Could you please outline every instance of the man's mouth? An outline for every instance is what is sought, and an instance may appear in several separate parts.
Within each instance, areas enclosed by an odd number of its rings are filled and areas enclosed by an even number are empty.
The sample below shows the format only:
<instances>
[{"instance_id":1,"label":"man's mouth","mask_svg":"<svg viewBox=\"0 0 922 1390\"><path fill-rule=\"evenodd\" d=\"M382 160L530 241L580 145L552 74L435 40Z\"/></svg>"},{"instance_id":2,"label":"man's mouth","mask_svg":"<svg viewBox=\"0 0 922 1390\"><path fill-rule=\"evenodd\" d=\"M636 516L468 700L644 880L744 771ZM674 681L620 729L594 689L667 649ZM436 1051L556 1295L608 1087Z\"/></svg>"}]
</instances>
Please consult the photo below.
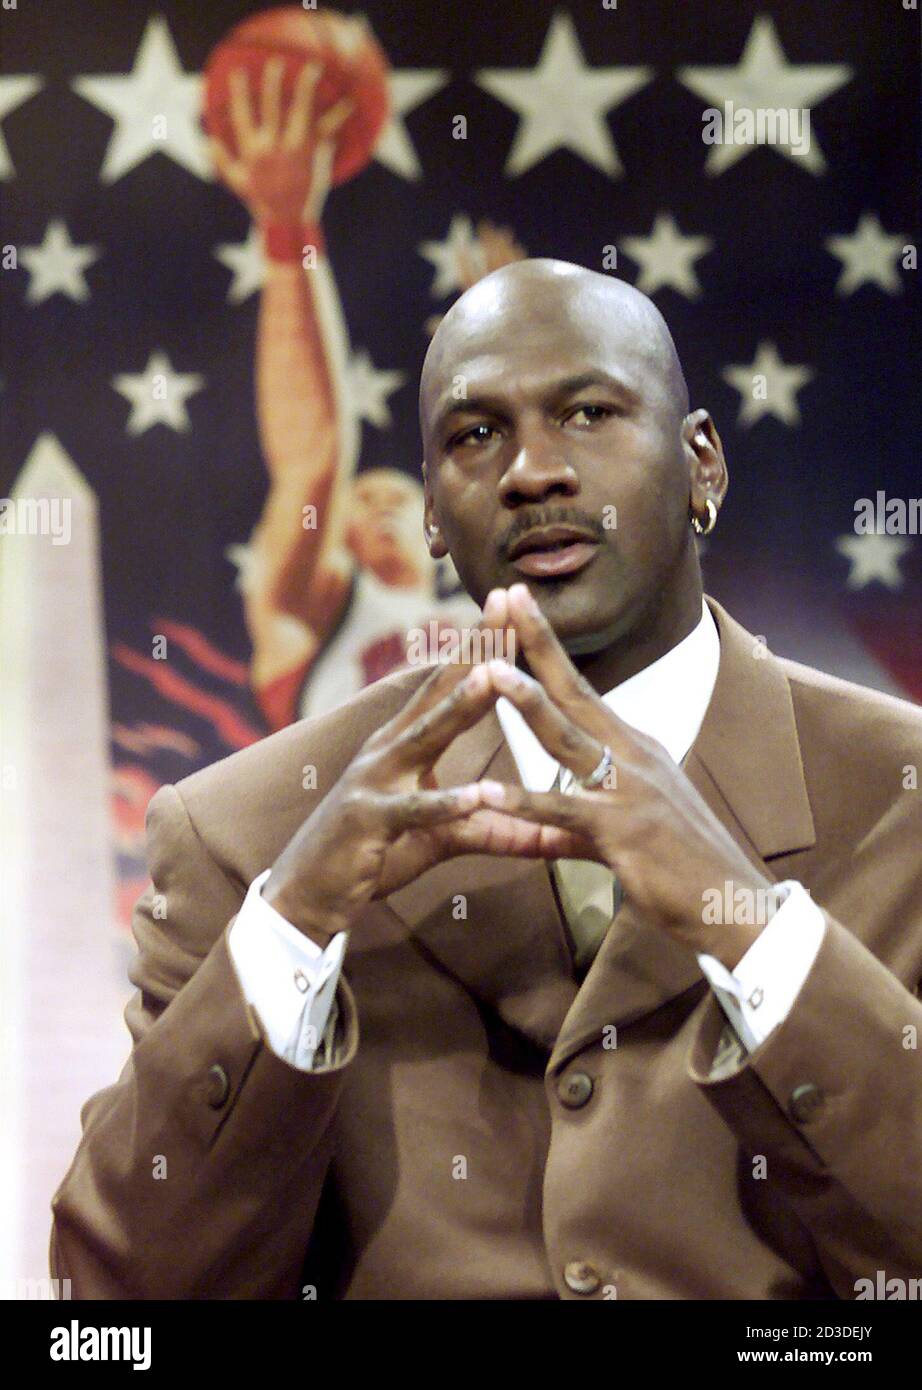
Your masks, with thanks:
<instances>
[{"instance_id":1,"label":"man's mouth","mask_svg":"<svg viewBox=\"0 0 922 1390\"><path fill-rule=\"evenodd\" d=\"M556 525L536 528L519 537L509 549L509 562L518 572L535 577L554 577L575 572L585 567L598 551L600 542L583 528Z\"/></svg>"}]
</instances>

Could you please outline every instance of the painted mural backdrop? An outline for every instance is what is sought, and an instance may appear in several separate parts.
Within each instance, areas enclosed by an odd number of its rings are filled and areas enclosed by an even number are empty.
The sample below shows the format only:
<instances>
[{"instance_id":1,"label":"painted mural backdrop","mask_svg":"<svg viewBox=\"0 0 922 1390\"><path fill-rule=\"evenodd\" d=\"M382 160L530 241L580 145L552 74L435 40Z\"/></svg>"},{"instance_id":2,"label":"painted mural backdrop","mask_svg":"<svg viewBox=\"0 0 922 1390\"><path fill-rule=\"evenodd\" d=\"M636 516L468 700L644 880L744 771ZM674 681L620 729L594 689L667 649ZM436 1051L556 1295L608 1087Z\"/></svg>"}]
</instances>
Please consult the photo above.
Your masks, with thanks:
<instances>
[{"instance_id":1,"label":"painted mural backdrop","mask_svg":"<svg viewBox=\"0 0 922 1390\"><path fill-rule=\"evenodd\" d=\"M338 9L190 0L23 0L0 11L0 241L3 247L0 454L3 656L10 686L3 792L27 887L7 892L33 935L43 913L51 960L76 913L50 907L55 855L73 833L106 834L79 862L110 865L110 919L121 939L144 884L143 815L153 791L299 718L334 706L403 661L409 629L473 616L449 562L432 563L422 539L416 383L429 336L455 297L491 269L526 255L554 255L621 276L653 296L675 333L695 404L711 409L726 447L732 487L704 559L708 589L775 650L915 700L922 698L922 572L918 520L920 415L918 325L919 12L897 1L632 0L514 5L371 1ZM102 727L105 817L94 821L95 776L79 759ZM15 787L53 787L46 824L22 812ZM44 498L38 535L30 535L27 501ZM790 113L788 126L760 126L765 111ZM860 499L874 505L873 524L858 525Z\"/></svg>"}]
</instances>

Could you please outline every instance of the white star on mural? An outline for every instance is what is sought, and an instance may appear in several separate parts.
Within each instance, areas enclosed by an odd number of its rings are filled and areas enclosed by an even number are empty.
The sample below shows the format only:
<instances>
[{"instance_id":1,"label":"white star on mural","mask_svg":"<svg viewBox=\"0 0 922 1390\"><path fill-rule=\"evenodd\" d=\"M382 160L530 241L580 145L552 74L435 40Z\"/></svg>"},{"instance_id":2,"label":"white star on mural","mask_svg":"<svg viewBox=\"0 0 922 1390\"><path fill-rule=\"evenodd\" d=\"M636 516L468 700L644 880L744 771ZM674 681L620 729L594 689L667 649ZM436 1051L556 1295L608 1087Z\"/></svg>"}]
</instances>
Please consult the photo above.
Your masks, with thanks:
<instances>
[{"instance_id":1,"label":"white star on mural","mask_svg":"<svg viewBox=\"0 0 922 1390\"><path fill-rule=\"evenodd\" d=\"M694 263L709 252L715 244L711 238L700 236L686 236L681 233L671 214L658 213L652 231L645 237L622 237L621 243L629 257L641 267L641 273L636 282L636 288L649 295L666 285L690 298L700 296L701 287L693 267Z\"/></svg>"},{"instance_id":2,"label":"white star on mural","mask_svg":"<svg viewBox=\"0 0 922 1390\"><path fill-rule=\"evenodd\" d=\"M720 375L741 394L742 401L737 423L741 425L749 425L770 413L786 424L795 425L800 422L800 413L796 398L797 392L815 376L815 371L805 366L784 364L773 342L760 342L753 362L749 365L736 364L726 367Z\"/></svg>"},{"instance_id":3,"label":"white star on mural","mask_svg":"<svg viewBox=\"0 0 922 1390\"><path fill-rule=\"evenodd\" d=\"M379 428L385 428L391 426L392 418L385 399L406 381L406 373L398 370L379 370L375 368L368 353L361 349L353 354L347 366L347 390L351 407L357 418L366 420Z\"/></svg>"},{"instance_id":4,"label":"white star on mural","mask_svg":"<svg viewBox=\"0 0 922 1390\"><path fill-rule=\"evenodd\" d=\"M256 225L252 223L246 240L241 243L227 243L218 245L213 252L214 256L231 271L234 277L228 289L227 301L236 304L244 302L248 297L262 288L265 279L266 267L261 235Z\"/></svg>"},{"instance_id":5,"label":"white star on mural","mask_svg":"<svg viewBox=\"0 0 922 1390\"><path fill-rule=\"evenodd\" d=\"M36 76L23 74L0 76L0 122L42 88L43 80ZM15 171L2 130L0 130L0 179L5 180L15 177Z\"/></svg>"},{"instance_id":6,"label":"white star on mural","mask_svg":"<svg viewBox=\"0 0 922 1390\"><path fill-rule=\"evenodd\" d=\"M740 62L735 66L687 66L676 71L678 80L702 99L717 106L722 111L724 102L731 102L736 111L810 109L852 78L853 69L844 64L789 64L782 49L773 19L765 14L754 19ZM722 173L759 145L722 143L710 146L704 170L709 174ZM794 154L791 144L777 143L770 146L817 175L826 170L825 160L811 130L809 149L803 154Z\"/></svg>"},{"instance_id":7,"label":"white star on mural","mask_svg":"<svg viewBox=\"0 0 922 1390\"><path fill-rule=\"evenodd\" d=\"M71 83L77 92L116 121L109 141L100 174L101 182L110 184L155 153L167 155L205 182L215 178L199 122L202 76L183 71L167 22L161 15L149 17L130 75L81 75Z\"/></svg>"},{"instance_id":8,"label":"white star on mural","mask_svg":"<svg viewBox=\"0 0 922 1390\"><path fill-rule=\"evenodd\" d=\"M910 541L896 536L870 532L865 534L847 534L838 538L835 543L836 550L848 559L851 567L845 585L851 589L862 589L875 580L894 590L902 587L903 579L899 569L899 559L912 548Z\"/></svg>"},{"instance_id":9,"label":"white star on mural","mask_svg":"<svg viewBox=\"0 0 922 1390\"><path fill-rule=\"evenodd\" d=\"M620 104L651 80L654 71L648 67L588 67L570 15L560 10L553 15L537 65L534 69L480 69L475 76L475 82L519 114L520 122L505 167L506 176L520 175L558 148L567 148L613 178L622 172L622 165L604 116L614 106Z\"/></svg>"},{"instance_id":10,"label":"white star on mural","mask_svg":"<svg viewBox=\"0 0 922 1390\"><path fill-rule=\"evenodd\" d=\"M903 237L885 233L876 214L865 211L861 217L854 232L850 236L834 235L827 238L825 244L828 251L842 262L843 268L836 285L836 292L841 295L851 294L864 283L874 284L887 293L897 294L902 292L902 285L895 264L903 245Z\"/></svg>"},{"instance_id":11,"label":"white star on mural","mask_svg":"<svg viewBox=\"0 0 922 1390\"><path fill-rule=\"evenodd\" d=\"M133 435L142 433L156 424L161 423L177 431L186 431L191 427L185 404L188 397L203 388L204 378L197 374L181 374L174 371L167 355L161 352L152 352L144 372L139 374L120 374L112 379L112 386L131 403L132 411L126 425L126 432Z\"/></svg>"},{"instance_id":12,"label":"white star on mural","mask_svg":"<svg viewBox=\"0 0 922 1390\"><path fill-rule=\"evenodd\" d=\"M434 298L443 298L464 285L459 273L463 259L467 258L475 265L483 265L484 256L475 236L471 218L463 214L456 214L452 218L447 236L443 241L430 240L419 244L418 252L435 267L436 273L430 292Z\"/></svg>"},{"instance_id":13,"label":"white star on mural","mask_svg":"<svg viewBox=\"0 0 922 1390\"><path fill-rule=\"evenodd\" d=\"M66 224L61 219L53 219L48 223L42 244L22 248L20 258L30 274L30 281L26 295L27 303L39 304L57 292L77 302L86 301L90 292L83 273L86 268L97 260L102 253L95 246L78 246L72 243Z\"/></svg>"},{"instance_id":14,"label":"white star on mural","mask_svg":"<svg viewBox=\"0 0 922 1390\"><path fill-rule=\"evenodd\" d=\"M382 130L374 149L373 156L393 172L409 180L418 180L422 174L422 168L403 118L445 84L449 76L444 69L399 69L390 73L389 84L392 112L390 119Z\"/></svg>"}]
</instances>

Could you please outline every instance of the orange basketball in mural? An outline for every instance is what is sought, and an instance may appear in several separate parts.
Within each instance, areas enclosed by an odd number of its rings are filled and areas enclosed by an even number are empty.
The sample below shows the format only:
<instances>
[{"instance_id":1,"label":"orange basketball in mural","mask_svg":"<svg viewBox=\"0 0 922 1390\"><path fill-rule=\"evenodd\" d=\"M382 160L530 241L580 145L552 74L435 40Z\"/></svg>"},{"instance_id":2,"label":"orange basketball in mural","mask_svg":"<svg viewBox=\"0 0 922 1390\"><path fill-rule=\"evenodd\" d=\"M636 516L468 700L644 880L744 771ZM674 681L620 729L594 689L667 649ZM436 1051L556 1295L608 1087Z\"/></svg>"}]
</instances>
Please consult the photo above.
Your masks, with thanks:
<instances>
[{"instance_id":1,"label":"orange basketball in mural","mask_svg":"<svg viewBox=\"0 0 922 1390\"><path fill-rule=\"evenodd\" d=\"M319 117L345 96L354 108L336 134L332 178L334 184L342 183L360 171L368 162L389 112L388 59L363 19L346 17L330 10L309 11L293 5L264 11L241 22L211 53L204 69L205 89L204 119L208 134L220 140L235 156L238 152L229 113L229 73L236 68L246 69L251 107L258 113L263 70L268 58L283 57L282 113L291 99L296 79L307 62L320 62L322 70L314 95L314 113Z\"/></svg>"}]
</instances>

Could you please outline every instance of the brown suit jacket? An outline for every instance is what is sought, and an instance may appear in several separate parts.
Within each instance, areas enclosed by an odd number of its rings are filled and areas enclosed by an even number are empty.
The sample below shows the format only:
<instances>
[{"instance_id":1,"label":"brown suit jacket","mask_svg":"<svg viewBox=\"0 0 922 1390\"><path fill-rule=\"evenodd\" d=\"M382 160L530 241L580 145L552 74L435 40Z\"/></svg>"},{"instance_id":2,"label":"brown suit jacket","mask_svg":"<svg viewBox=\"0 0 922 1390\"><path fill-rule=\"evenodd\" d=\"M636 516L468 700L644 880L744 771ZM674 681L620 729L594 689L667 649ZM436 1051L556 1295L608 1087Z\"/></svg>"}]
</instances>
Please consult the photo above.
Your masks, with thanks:
<instances>
[{"instance_id":1,"label":"brown suit jacket","mask_svg":"<svg viewBox=\"0 0 922 1390\"><path fill-rule=\"evenodd\" d=\"M134 1048L118 1080L85 1102L81 1145L53 1201L52 1270L80 1298L305 1298L435 1299L480 1298L718 1299L853 1298L857 1278L922 1276L922 1002L922 792L904 789L906 767L922 761L922 710L771 655L710 599L721 635L720 668L712 703L684 769L747 854L774 879L799 878L824 910L827 930L817 960L788 1017L750 1058L711 1073L725 1019L692 954L623 905L584 982L576 980L547 863L469 855L444 863L365 911L351 935L339 995L341 1032L330 1068L306 1074L273 1055L241 993L226 936L249 882L270 864L369 734L403 705L426 672L405 668L369 687L340 710L294 725L155 794L148 812L151 888L135 908L134 995L125 1013ZM445 752L436 769L441 785L489 776L519 780L493 710ZM304 765L316 765L318 790L302 790Z\"/></svg>"}]
</instances>

